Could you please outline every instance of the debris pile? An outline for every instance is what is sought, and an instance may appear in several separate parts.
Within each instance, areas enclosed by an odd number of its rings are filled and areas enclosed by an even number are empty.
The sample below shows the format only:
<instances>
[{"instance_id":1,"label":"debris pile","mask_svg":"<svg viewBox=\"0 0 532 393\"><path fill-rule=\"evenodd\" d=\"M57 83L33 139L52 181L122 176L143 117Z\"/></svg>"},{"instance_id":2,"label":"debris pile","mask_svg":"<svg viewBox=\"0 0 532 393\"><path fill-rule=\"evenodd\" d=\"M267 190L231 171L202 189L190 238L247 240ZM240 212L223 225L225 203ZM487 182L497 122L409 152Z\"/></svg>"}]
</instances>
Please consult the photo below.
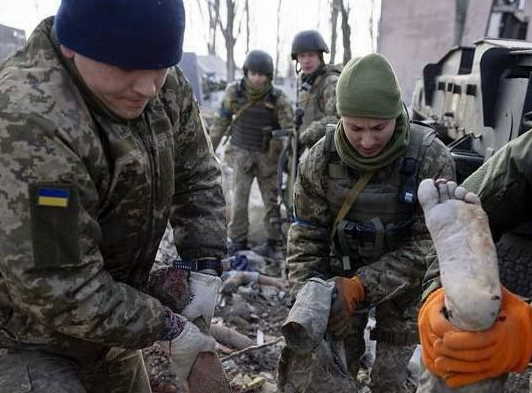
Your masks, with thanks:
<instances>
[{"instance_id":1,"label":"debris pile","mask_svg":"<svg viewBox=\"0 0 532 393\"><path fill-rule=\"evenodd\" d=\"M211 331L219 343L225 343L219 345L220 357L234 393L254 392L261 393L277 393L276 380L276 371L281 350L284 345L284 340L281 334L280 328L288 313L290 302L286 282L280 278L266 275L258 272L240 271L232 271L227 276L224 282L221 299L214 320L213 328L223 327L246 337L251 345L231 346ZM249 260L262 271L267 270L267 262L252 252L248 251Z\"/></svg>"}]
</instances>

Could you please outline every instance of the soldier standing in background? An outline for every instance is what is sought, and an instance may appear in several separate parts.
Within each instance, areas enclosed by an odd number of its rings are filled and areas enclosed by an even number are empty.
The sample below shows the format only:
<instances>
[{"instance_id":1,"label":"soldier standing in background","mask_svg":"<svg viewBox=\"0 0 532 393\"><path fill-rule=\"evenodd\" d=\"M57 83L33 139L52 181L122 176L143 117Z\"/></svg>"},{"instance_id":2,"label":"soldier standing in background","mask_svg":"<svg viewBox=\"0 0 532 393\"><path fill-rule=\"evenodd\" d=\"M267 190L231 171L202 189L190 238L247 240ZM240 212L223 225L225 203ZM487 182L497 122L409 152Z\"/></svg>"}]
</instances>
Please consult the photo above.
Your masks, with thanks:
<instances>
[{"instance_id":1,"label":"soldier standing in background","mask_svg":"<svg viewBox=\"0 0 532 393\"><path fill-rule=\"evenodd\" d=\"M293 39L291 53L292 58L296 63L296 70L301 73L298 85L298 92L296 116L296 126L299 132L298 138L301 152L305 148L309 148L325 134L325 124L336 124L338 117L336 109L336 85L340 72L336 66L325 64L323 54L330 52L320 32L313 30L299 32Z\"/></svg>"},{"instance_id":2,"label":"soldier standing in background","mask_svg":"<svg viewBox=\"0 0 532 393\"><path fill-rule=\"evenodd\" d=\"M289 278L296 289L310 278L334 279L336 288L329 321L329 332L335 337L344 341L349 371L356 378L364 348L363 332L368 319L368 308L376 307L376 326L371 335L377 342L376 358L371 375L373 393L403 392L407 371L407 365L417 341L416 317L422 279L426 270L426 253L431 244L430 236L425 226L423 214L416 198L417 186L424 177L454 179L454 162L448 150L430 128L409 122L394 72L384 57L374 54L347 63L338 81L336 96L338 112L342 116L335 129L328 129L325 137L311 147L301 160L294 196L295 221L289 229L287 256ZM280 375L284 369L294 355L285 347L280 364Z\"/></svg>"},{"instance_id":3,"label":"soldier standing in background","mask_svg":"<svg viewBox=\"0 0 532 393\"><path fill-rule=\"evenodd\" d=\"M279 156L282 148L282 142L272 137L272 131L281 128L290 130L293 126L293 110L285 93L272 85L273 63L271 56L262 50L253 50L247 56L243 67L244 75L242 79L231 84L227 87L219 113L211 133L214 147L218 145L223 136L230 133L230 139L224 155L233 169L233 190L228 228L229 254L248 249L249 212L248 207L252 181L257 178L265 208L264 224L267 232L267 242L256 249L259 254L270 258L281 259L282 237L277 184L277 172Z\"/></svg>"},{"instance_id":4,"label":"soldier standing in background","mask_svg":"<svg viewBox=\"0 0 532 393\"><path fill-rule=\"evenodd\" d=\"M285 206L289 223L293 221L293 195L299 158L304 151L325 135L326 124L336 124L338 120L336 108L336 85L340 71L337 66L325 64L323 54L330 52L320 32L314 30L300 31L293 39L291 51L292 58L296 63L296 72L300 75L298 79L295 119L295 133L286 149L283 153L280 166L286 173L286 180L283 184L281 192L282 201Z\"/></svg>"},{"instance_id":5,"label":"soldier standing in background","mask_svg":"<svg viewBox=\"0 0 532 393\"><path fill-rule=\"evenodd\" d=\"M141 0L63 0L55 18L46 19L36 28L25 47L0 66L0 212L3 222L0 231L0 350L0 392L71 393L151 393L140 349L159 341L172 348L170 357L176 372L185 381L198 353L214 352L215 340L204 334L173 305L190 301L177 293L176 284L193 269L219 275L225 250L224 204L219 171L190 86L180 71L172 68L181 58L185 19L182 0L160 0L156 2ZM155 284L149 274L168 220L173 227L176 247L184 263L171 266ZM210 280L214 276L198 273Z\"/></svg>"}]
</instances>

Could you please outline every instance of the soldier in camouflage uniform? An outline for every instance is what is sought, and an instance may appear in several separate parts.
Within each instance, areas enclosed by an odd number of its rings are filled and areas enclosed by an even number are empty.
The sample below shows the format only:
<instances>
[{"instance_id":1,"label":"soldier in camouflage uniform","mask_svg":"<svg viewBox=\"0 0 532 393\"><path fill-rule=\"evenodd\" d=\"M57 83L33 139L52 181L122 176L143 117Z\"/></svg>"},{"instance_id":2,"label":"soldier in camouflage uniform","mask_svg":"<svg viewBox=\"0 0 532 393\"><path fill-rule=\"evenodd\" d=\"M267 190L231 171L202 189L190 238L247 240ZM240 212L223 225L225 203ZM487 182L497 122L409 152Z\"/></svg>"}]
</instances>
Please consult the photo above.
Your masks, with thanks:
<instances>
[{"instance_id":1,"label":"soldier in camouflage uniform","mask_svg":"<svg viewBox=\"0 0 532 393\"><path fill-rule=\"evenodd\" d=\"M184 8L181 0L163 0L156 2L95 0L88 2L63 0L56 17L44 20L35 30L24 49L0 66L0 214L3 220L0 230L0 350L0 388L0 392L73 393L147 393L151 392L140 350L161 339L177 353L194 354L214 349L214 341L165 302L173 296L167 293L164 302L156 297L149 273L168 220L172 224L178 254L208 270L217 270L225 250L224 205L220 174L191 89L181 72L172 70L181 57L184 28ZM171 280L184 274L176 265L162 278ZM173 299L176 304L187 299Z\"/></svg>"},{"instance_id":2,"label":"soldier in camouflage uniform","mask_svg":"<svg viewBox=\"0 0 532 393\"><path fill-rule=\"evenodd\" d=\"M267 232L267 242L255 251L267 257L278 257L281 246L281 227L277 185L277 171L279 156L282 146L280 140L272 138L272 131L281 128L290 130L293 126L293 112L287 96L279 89L272 86L273 64L271 56L265 52L258 50L249 52L244 64L244 78L228 86L215 124L211 133L215 147L231 126L231 137L224 155L234 170L233 181L233 198L231 202L230 217L228 228L229 252L234 253L248 248L247 240L249 224L248 209L250 192L253 179L257 178L265 208L264 224Z\"/></svg>"},{"instance_id":3,"label":"soldier in camouflage uniform","mask_svg":"<svg viewBox=\"0 0 532 393\"><path fill-rule=\"evenodd\" d=\"M433 317L432 309L441 305L444 294L440 291L435 292L441 285L437 260L435 257L425 279L425 301L419 320L421 338L425 335L430 336L432 340L424 340L422 350L424 359L434 359L439 358L437 362L430 362L426 365L434 374L427 370L423 372L418 389L418 393L446 393L451 392L474 393L484 393L499 392L508 372L523 372L532 358L532 309L529 299L522 299L507 290L503 290L501 315L490 329L480 332L465 332ZM529 205L529 198L532 187L532 131L528 131L518 138L511 141L464 181L463 186L480 197L481 203L488 216L491 231L496 241L503 233L532 220L532 215ZM443 339L452 330L454 345L448 348ZM432 326L439 326L438 332L433 330ZM433 343L437 340L441 343L436 347Z\"/></svg>"},{"instance_id":4,"label":"soldier in camouflage uniform","mask_svg":"<svg viewBox=\"0 0 532 393\"><path fill-rule=\"evenodd\" d=\"M329 53L328 47L320 33L314 30L299 32L293 39L291 53L292 59L297 62L296 69L301 71L298 87L296 121L299 131L298 140L302 150L310 147L324 135L325 126L330 123L336 123L338 119L336 108L336 85L340 71L336 66L324 64L323 53Z\"/></svg>"},{"instance_id":5,"label":"soldier in camouflage uniform","mask_svg":"<svg viewBox=\"0 0 532 393\"><path fill-rule=\"evenodd\" d=\"M295 190L295 221L289 229L287 261L290 281L297 287L310 278L334 279L337 293L331 308L328 331L335 337L344 339L349 370L356 377L360 357L364 352L363 330L366 324L368 308L376 307L376 327L371 334L377 341L377 353L371 376L373 393L402 392L407 372L407 364L417 340L416 327L416 314L422 279L426 270L426 254L431 242L416 195L417 184L426 177L441 177L453 179L455 175L454 163L448 150L429 128L410 122L402 101L396 77L389 63L380 55L372 54L347 64L339 79L337 89L337 108L341 118L335 129L328 129L325 137L315 144L302 159Z\"/></svg>"}]
</instances>

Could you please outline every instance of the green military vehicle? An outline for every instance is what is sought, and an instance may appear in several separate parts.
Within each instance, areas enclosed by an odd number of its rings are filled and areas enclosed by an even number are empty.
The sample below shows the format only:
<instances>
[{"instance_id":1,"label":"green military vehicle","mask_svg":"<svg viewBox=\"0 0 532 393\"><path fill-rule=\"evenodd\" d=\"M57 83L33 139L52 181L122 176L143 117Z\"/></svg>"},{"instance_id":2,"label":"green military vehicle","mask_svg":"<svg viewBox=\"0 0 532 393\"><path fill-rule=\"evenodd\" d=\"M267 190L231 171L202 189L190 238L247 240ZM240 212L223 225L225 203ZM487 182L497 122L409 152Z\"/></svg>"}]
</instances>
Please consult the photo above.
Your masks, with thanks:
<instances>
[{"instance_id":1,"label":"green military vehicle","mask_svg":"<svg viewBox=\"0 0 532 393\"><path fill-rule=\"evenodd\" d=\"M427 123L436 129L440 137L449 147L456 162L458 181L462 181L507 142L532 128L532 43L518 40L496 39L486 39L476 43L474 47L458 47L450 50L439 62L428 64L424 67L422 79L417 82L412 103L413 119ZM532 297L532 222L518 228L502 237L498 244L501 280L507 287L523 296Z\"/></svg>"}]
</instances>

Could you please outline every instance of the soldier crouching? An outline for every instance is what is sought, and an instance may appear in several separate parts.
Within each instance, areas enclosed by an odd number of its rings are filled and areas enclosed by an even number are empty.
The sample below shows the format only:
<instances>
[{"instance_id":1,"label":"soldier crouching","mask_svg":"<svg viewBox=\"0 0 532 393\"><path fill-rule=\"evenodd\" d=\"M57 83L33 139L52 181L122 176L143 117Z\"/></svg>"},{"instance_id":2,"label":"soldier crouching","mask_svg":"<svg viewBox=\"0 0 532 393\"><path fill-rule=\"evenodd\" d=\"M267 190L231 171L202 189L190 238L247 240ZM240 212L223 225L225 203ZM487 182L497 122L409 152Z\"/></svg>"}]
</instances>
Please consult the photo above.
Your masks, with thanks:
<instances>
[{"instance_id":1,"label":"soldier crouching","mask_svg":"<svg viewBox=\"0 0 532 393\"><path fill-rule=\"evenodd\" d=\"M296 287L313 277L334 280L336 288L327 330L336 338L344 340L349 371L356 378L364 348L363 332L370 308L376 308L376 326L372 333L377 342L376 358L371 375L373 393L402 392L407 373L407 364L417 341L416 314L422 279L426 270L426 254L431 242L416 195L418 183L425 178L455 178L454 163L448 150L430 128L409 122L394 72L384 56L373 54L351 62L344 68L337 85L337 107L341 120L302 158L294 194L295 220L289 231L287 258L290 279Z\"/></svg>"}]
</instances>

